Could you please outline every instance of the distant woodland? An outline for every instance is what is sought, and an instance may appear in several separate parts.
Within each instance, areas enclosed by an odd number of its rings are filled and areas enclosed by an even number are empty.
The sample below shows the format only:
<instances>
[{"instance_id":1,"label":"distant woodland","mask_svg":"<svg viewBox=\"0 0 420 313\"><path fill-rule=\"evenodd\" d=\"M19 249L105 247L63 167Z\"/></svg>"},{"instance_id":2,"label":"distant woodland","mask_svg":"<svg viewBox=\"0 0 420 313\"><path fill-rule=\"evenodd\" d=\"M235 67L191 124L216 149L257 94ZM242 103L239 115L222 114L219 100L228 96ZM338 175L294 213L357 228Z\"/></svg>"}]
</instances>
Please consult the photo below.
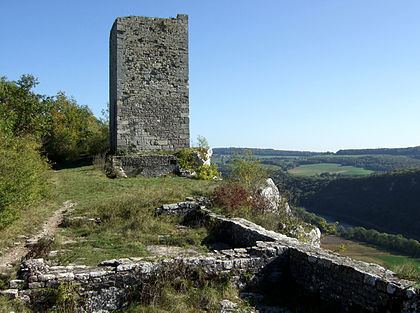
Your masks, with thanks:
<instances>
[{"instance_id":1,"label":"distant woodland","mask_svg":"<svg viewBox=\"0 0 420 313\"><path fill-rule=\"evenodd\" d=\"M277 184L282 191L287 194L292 203L305 207L310 211L335 217L352 224L376 229L381 231L403 235L410 238L420 240L420 205L419 201L420 189L420 170L407 170L359 177L323 178L296 177L279 170L274 177Z\"/></svg>"},{"instance_id":2,"label":"distant woodland","mask_svg":"<svg viewBox=\"0 0 420 313\"><path fill-rule=\"evenodd\" d=\"M409 238L420 240L420 147L394 149L375 149L341 150L336 153L321 153L302 151L288 151L265 149L228 148L214 149L215 158L223 172L232 160L246 154L251 154L270 170L271 174L279 188L287 197L293 205L304 207L311 212L327 215L348 223L384 232L403 235ZM309 177L292 175L289 171L300 166L310 164L338 164L344 166L350 166L374 171L373 174L362 176L346 176L340 173L323 172Z\"/></svg>"}]
</instances>

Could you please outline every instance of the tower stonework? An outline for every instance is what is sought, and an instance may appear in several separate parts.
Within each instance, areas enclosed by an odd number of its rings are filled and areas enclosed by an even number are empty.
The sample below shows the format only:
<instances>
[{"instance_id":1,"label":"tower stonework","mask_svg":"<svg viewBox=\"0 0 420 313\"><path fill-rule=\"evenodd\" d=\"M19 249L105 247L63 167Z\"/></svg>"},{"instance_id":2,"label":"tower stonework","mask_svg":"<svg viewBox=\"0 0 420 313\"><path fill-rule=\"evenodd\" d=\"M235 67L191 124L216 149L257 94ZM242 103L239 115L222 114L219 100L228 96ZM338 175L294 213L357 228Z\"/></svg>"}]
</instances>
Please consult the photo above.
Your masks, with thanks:
<instances>
[{"instance_id":1,"label":"tower stonework","mask_svg":"<svg viewBox=\"0 0 420 313\"><path fill-rule=\"evenodd\" d=\"M120 151L145 151L172 150L189 147L190 136L189 131L189 97L188 74L188 15L177 15L177 18L153 18L136 16L120 17L115 20L110 33L110 140L111 150L114 154Z\"/></svg>"}]
</instances>

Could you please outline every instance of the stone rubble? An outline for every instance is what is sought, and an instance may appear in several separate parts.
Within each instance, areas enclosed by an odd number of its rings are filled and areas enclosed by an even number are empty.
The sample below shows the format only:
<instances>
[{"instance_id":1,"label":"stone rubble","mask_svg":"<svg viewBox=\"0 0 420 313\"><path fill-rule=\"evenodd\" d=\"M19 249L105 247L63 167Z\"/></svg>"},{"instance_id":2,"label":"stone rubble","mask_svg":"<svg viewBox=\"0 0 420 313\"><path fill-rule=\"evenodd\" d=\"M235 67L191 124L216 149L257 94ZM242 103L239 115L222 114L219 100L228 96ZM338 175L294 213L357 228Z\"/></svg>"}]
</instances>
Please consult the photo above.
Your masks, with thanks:
<instances>
[{"instance_id":1,"label":"stone rubble","mask_svg":"<svg viewBox=\"0 0 420 313\"><path fill-rule=\"evenodd\" d=\"M209 199L205 197L187 197L185 202L181 202L169 204L164 204L160 207L155 209L155 214L160 215L185 215L194 210L201 208L203 208L210 203Z\"/></svg>"}]
</instances>

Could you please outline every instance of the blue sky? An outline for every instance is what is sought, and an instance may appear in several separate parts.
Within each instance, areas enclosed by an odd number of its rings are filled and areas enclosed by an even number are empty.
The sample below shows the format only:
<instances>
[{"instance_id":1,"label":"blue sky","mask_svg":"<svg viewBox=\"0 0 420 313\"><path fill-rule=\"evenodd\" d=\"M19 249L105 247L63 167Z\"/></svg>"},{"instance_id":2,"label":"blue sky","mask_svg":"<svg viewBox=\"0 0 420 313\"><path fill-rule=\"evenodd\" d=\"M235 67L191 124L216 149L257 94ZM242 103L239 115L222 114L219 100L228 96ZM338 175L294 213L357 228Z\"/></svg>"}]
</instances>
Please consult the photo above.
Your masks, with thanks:
<instances>
[{"instance_id":1,"label":"blue sky","mask_svg":"<svg viewBox=\"0 0 420 313\"><path fill-rule=\"evenodd\" d=\"M16 80L23 73L31 73L39 78L38 93L52 95L61 90L72 96L81 104L87 104L97 116L108 103L108 42L111 25L117 16L134 15L174 17L179 13L189 14L190 45L190 102L192 139L199 135L205 136L212 146L233 146L325 151L334 151L341 148L396 147L420 145L420 1L416 0L258 0L121 0L25 1L0 1L0 75Z\"/></svg>"}]
</instances>

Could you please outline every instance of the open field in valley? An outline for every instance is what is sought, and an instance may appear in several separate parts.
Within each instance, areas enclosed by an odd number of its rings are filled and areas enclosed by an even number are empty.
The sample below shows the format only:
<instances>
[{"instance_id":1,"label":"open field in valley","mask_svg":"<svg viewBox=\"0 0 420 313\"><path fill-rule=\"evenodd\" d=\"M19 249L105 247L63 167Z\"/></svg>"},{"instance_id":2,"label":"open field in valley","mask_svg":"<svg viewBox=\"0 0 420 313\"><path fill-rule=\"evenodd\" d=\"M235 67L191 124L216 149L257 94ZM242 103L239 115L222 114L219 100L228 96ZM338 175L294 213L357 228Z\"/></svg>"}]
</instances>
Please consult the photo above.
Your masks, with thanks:
<instances>
[{"instance_id":1,"label":"open field in valley","mask_svg":"<svg viewBox=\"0 0 420 313\"><path fill-rule=\"evenodd\" d=\"M321 247L358 260L372 263L376 263L391 269L395 266L410 263L416 265L420 273L420 258L413 258L401 255L397 255L383 250L378 249L372 246L349 240L332 235L323 236L321 243Z\"/></svg>"},{"instance_id":2,"label":"open field in valley","mask_svg":"<svg viewBox=\"0 0 420 313\"><path fill-rule=\"evenodd\" d=\"M351 166L343 166L339 164L333 163L320 163L318 164L313 164L301 165L288 171L291 174L299 176L312 176L319 175L323 173L336 174L351 176L370 175L373 171Z\"/></svg>"}]
</instances>

